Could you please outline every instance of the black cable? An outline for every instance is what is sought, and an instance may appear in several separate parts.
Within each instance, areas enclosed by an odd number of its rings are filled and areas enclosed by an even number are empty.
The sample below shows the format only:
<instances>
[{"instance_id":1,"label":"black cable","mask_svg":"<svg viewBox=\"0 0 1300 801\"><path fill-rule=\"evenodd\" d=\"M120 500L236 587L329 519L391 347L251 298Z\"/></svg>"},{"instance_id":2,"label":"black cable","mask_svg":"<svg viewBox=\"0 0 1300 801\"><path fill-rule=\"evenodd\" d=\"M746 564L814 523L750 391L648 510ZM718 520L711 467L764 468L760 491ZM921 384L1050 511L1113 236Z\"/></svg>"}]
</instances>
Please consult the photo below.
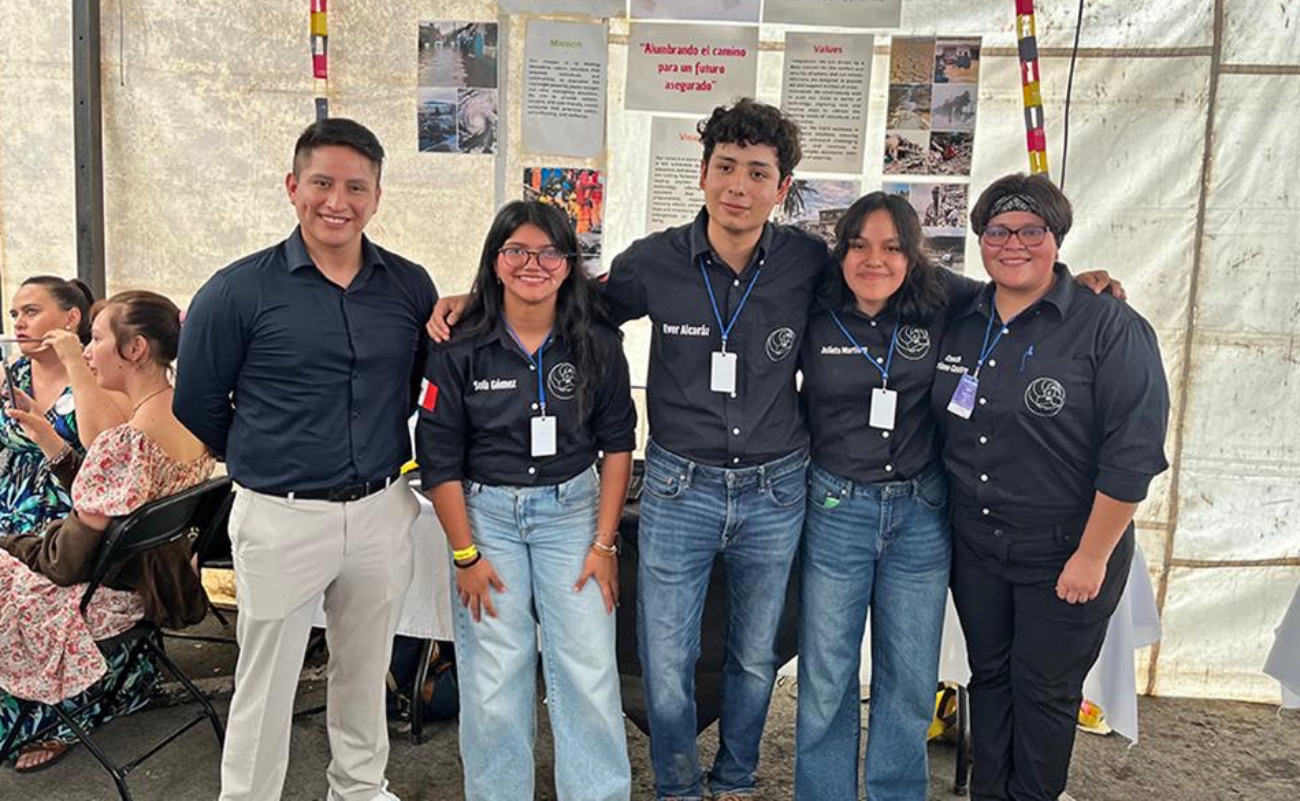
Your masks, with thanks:
<instances>
[{"instance_id":1,"label":"black cable","mask_svg":"<svg viewBox=\"0 0 1300 801\"><path fill-rule=\"evenodd\" d=\"M1079 8L1076 23L1075 35L1071 55L1066 94L1063 127L1063 140L1060 188L1064 192L1065 186L1068 155L1070 113L1073 83L1076 63L1080 42L1085 0L1079 0Z\"/></svg>"}]
</instances>

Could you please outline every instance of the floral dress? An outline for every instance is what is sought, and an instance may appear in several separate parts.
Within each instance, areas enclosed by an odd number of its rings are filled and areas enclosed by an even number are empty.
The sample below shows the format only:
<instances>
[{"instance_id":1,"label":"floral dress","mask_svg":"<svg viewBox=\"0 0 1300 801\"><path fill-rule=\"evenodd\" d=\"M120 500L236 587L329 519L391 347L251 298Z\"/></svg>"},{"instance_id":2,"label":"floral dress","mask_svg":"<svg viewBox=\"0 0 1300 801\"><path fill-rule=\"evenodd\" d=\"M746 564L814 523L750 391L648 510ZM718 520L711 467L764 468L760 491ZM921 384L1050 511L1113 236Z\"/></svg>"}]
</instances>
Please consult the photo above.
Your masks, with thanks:
<instances>
[{"instance_id":1,"label":"floral dress","mask_svg":"<svg viewBox=\"0 0 1300 801\"><path fill-rule=\"evenodd\" d=\"M109 678L118 681L128 659L125 646L102 656L94 642L128 630L143 614L143 606L135 593L100 588L84 618L78 608L85 584L61 588L0 549L0 649L7 655L0 667L0 743L15 725L22 725L21 739L57 718L51 706L41 705L35 714L19 719L17 697L62 705L68 712L101 694ZM105 431L92 443L73 486L73 504L79 511L113 517L125 516L146 503L198 484L210 476L215 462L209 454L185 464L174 461L144 433L126 424ZM117 694L111 710L96 702L77 721L86 729L143 707L151 698L157 682L157 667L150 659L139 659ZM71 732L62 726L42 739L74 740Z\"/></svg>"},{"instance_id":2,"label":"floral dress","mask_svg":"<svg viewBox=\"0 0 1300 801\"><path fill-rule=\"evenodd\" d=\"M37 533L50 521L66 516L71 506L70 494L56 480L48 468L46 458L39 447L30 440L17 421L0 415L0 532L14 534ZM67 387L47 412L46 417L60 436L70 445L80 451L72 389ZM23 356L10 366L16 388L33 396L31 361Z\"/></svg>"}]
</instances>

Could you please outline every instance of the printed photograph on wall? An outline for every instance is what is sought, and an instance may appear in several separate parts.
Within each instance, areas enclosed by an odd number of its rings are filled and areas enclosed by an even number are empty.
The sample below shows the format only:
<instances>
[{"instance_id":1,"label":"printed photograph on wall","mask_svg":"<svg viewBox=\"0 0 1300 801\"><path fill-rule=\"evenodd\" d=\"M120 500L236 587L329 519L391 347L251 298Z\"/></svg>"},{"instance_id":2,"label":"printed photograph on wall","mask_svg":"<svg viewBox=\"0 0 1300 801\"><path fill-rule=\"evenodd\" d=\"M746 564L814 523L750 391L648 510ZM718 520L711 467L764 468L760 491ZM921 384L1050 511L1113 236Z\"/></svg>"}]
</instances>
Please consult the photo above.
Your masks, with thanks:
<instances>
[{"instance_id":1,"label":"printed photograph on wall","mask_svg":"<svg viewBox=\"0 0 1300 801\"><path fill-rule=\"evenodd\" d=\"M590 276L595 277L604 273L601 260L604 188L600 171L580 168L539 168L525 168L523 178L523 199L530 201L538 200L556 206L566 213L577 234L583 268Z\"/></svg>"},{"instance_id":2,"label":"printed photograph on wall","mask_svg":"<svg viewBox=\"0 0 1300 801\"><path fill-rule=\"evenodd\" d=\"M937 40L929 37L895 37L891 42L890 88L887 113L883 172L888 175L943 176L970 176L978 103L978 82L981 40L977 38Z\"/></svg>"},{"instance_id":3,"label":"printed photograph on wall","mask_svg":"<svg viewBox=\"0 0 1300 801\"><path fill-rule=\"evenodd\" d=\"M832 247L836 244L835 228L840 219L861 193L861 182L856 180L838 180L794 179L784 205L776 209L776 222L797 227L821 237Z\"/></svg>"},{"instance_id":4,"label":"printed photograph on wall","mask_svg":"<svg viewBox=\"0 0 1300 801\"><path fill-rule=\"evenodd\" d=\"M496 148L497 114L497 25L493 23L434 21L420 23L418 36L417 103L418 145L420 152L445 153L494 153Z\"/></svg>"}]
</instances>

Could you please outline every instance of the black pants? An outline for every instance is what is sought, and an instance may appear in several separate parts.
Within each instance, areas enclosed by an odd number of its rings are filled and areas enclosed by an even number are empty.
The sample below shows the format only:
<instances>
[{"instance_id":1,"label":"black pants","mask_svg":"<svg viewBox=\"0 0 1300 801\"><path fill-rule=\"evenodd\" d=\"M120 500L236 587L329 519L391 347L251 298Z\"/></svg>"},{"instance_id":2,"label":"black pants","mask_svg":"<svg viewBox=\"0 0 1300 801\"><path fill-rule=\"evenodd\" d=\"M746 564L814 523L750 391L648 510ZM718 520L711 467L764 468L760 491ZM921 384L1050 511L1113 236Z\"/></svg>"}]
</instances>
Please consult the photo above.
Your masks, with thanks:
<instances>
[{"instance_id":1,"label":"black pants","mask_svg":"<svg viewBox=\"0 0 1300 801\"><path fill-rule=\"evenodd\" d=\"M1085 522L1039 528L1004 529L958 517L954 522L955 534L951 588L966 640L972 677L970 683L972 741L974 755L971 786L973 800L1011 799L1015 801L1054 801L1065 791L1084 679L1098 656L1110 618L1125 588L1134 546L1131 524L1108 561L1106 576L1097 599L1083 604L1070 604L1056 597L1055 586L1061 570L1078 545Z\"/></svg>"}]
</instances>

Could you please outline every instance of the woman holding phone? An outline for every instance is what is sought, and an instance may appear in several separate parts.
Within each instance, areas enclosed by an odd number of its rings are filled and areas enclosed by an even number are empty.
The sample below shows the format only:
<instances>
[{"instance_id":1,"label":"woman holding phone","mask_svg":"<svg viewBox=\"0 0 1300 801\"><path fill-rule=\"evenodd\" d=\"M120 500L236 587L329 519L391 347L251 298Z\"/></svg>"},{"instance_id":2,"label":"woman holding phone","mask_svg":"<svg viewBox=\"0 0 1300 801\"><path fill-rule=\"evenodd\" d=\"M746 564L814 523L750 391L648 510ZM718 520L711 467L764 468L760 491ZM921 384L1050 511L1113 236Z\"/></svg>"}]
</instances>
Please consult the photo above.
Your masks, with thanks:
<instances>
[{"instance_id":1,"label":"woman holding phone","mask_svg":"<svg viewBox=\"0 0 1300 801\"><path fill-rule=\"evenodd\" d=\"M81 351L90 338L92 294L83 282L50 276L35 276L24 281L13 298L10 315L20 356L6 367L6 413L0 421L0 532L11 534L35 533L49 521L66 515L71 505L69 489L56 480L54 467L66 460L77 458L100 431L125 421L131 408L124 395L98 387Z\"/></svg>"}]
</instances>

